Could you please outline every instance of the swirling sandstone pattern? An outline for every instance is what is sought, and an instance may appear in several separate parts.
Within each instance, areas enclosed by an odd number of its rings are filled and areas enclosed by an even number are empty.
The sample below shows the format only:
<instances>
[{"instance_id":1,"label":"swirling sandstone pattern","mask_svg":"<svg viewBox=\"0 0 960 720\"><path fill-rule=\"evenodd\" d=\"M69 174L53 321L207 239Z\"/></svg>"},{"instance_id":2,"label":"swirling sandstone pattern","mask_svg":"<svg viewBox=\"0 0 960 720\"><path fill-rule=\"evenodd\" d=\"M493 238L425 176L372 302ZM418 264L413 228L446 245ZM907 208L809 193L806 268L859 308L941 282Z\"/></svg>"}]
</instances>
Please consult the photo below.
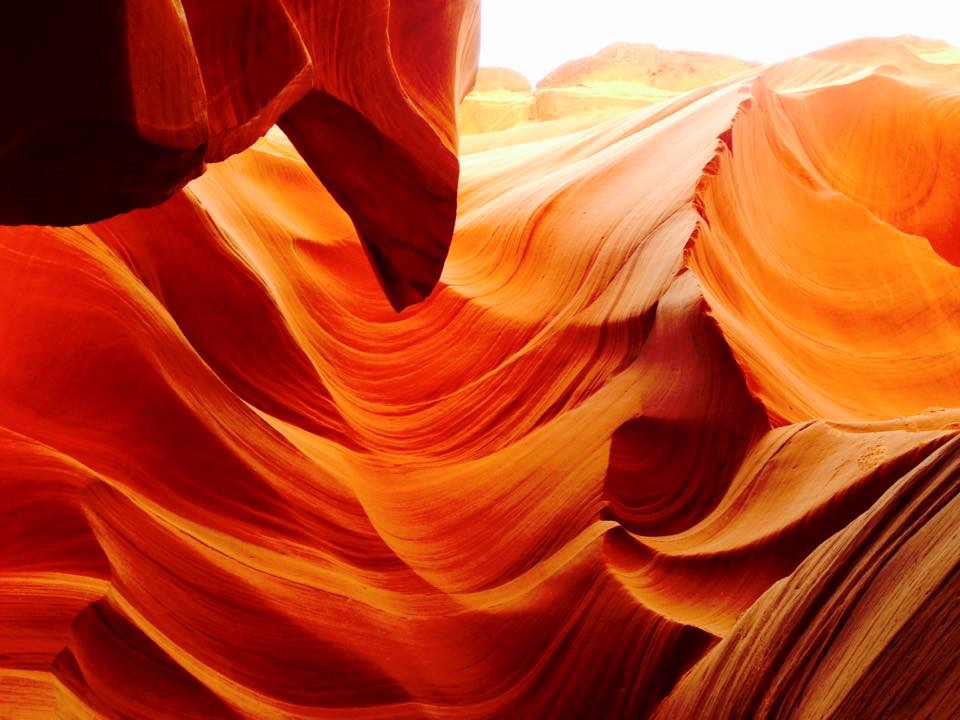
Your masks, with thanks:
<instances>
[{"instance_id":1,"label":"swirling sandstone pattern","mask_svg":"<svg viewBox=\"0 0 960 720\"><path fill-rule=\"evenodd\" d=\"M310 169L341 161L302 141L300 121L329 100L311 99L284 124L307 160L278 132L224 161L159 206L71 228L18 227L0 232L0 717L122 718L953 717L960 701L958 609L960 414L960 273L955 199L960 188L960 68L927 63L898 43L876 41L844 46L702 89L593 128L464 154L456 236L438 288L422 303L395 314L367 260L348 185L322 186ZM364 159L371 149L361 143L334 149Z\"/></svg>"},{"instance_id":2,"label":"swirling sandstone pattern","mask_svg":"<svg viewBox=\"0 0 960 720\"><path fill-rule=\"evenodd\" d=\"M158 204L202 172L207 162L218 162L244 149L279 122L303 158L350 215L392 304L399 309L428 295L439 277L454 227L458 179L456 107L473 83L479 46L479 1L475 0L100 0L94 3L61 0L53 3L27 3L5 17L0 62L7 69L0 83L5 108L0 126L0 223L69 224L99 220L124 211Z\"/></svg>"}]
</instances>

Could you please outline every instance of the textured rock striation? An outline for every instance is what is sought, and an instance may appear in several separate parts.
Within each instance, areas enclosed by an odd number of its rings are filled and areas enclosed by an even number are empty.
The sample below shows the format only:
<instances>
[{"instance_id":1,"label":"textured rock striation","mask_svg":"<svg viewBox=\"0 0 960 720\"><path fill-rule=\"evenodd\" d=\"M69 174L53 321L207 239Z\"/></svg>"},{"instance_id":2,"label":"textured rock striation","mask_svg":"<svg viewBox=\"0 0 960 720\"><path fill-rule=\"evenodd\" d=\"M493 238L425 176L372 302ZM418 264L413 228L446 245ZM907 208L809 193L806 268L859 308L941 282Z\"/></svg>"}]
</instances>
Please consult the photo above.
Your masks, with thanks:
<instances>
[{"instance_id":1,"label":"textured rock striation","mask_svg":"<svg viewBox=\"0 0 960 720\"><path fill-rule=\"evenodd\" d=\"M206 163L218 162L248 147L278 122L314 172L351 217L390 300L399 309L426 296L438 280L454 226L458 177L456 107L475 77L479 38L478 0L420 0L416 3L373 0L105 0L95 3L64 2L19 8L4 26L0 60L7 69L0 84L6 107L0 126L0 224L66 225L94 221L136 208L157 205L205 170Z\"/></svg>"},{"instance_id":2,"label":"textured rock striation","mask_svg":"<svg viewBox=\"0 0 960 720\"><path fill-rule=\"evenodd\" d=\"M960 65L928 62L901 42L872 40L841 46L690 91L665 103L556 136L515 127L462 154L455 237L435 292L398 314L390 304L424 282L418 267L400 263L393 287L358 217L357 187L389 172L355 174L393 151L364 144L386 102L310 90L280 116L281 126L152 207L72 227L0 227L0 716L16 718L486 718L519 717L794 718L955 717L960 698L957 566L960 562L960 323L955 204L960 178ZM338 126L361 133L322 148L308 125ZM457 141L426 111L420 132L452 151ZM432 155L427 180L447 165Z\"/></svg>"}]
</instances>

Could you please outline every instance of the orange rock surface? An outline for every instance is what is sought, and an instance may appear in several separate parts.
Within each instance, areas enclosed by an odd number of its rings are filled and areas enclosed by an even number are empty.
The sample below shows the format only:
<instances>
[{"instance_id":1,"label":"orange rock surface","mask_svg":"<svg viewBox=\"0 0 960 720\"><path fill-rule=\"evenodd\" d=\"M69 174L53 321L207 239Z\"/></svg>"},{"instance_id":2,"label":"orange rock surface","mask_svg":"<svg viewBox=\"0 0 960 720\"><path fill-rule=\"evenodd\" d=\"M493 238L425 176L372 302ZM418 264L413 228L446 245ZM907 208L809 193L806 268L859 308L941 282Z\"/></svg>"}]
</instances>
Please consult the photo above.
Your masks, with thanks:
<instances>
[{"instance_id":1,"label":"orange rock surface","mask_svg":"<svg viewBox=\"0 0 960 720\"><path fill-rule=\"evenodd\" d=\"M413 201L435 179L454 168L455 133L440 120L457 84L433 97L427 78L410 69L423 121L415 136L446 148L399 163L382 141L393 116L378 93L346 100L310 93L252 148L233 154L160 204L86 225L0 229L0 718L492 718L511 717L804 718L955 717L960 703L960 532L960 272L955 199L960 189L960 67L891 41L862 41L715 83L655 106L588 127L560 122L544 134L520 126L463 149L455 236L436 290L399 314L390 306L429 290L429 275L403 249L370 241L364 182L404 201L401 240L434 226ZM361 115L382 126L344 124L362 133L323 145L324 131ZM340 57L332 46L318 42L310 56ZM458 12L437 12L464 32ZM390 30L422 27L411 15ZM426 49L452 58L442 41Z\"/></svg>"}]
</instances>

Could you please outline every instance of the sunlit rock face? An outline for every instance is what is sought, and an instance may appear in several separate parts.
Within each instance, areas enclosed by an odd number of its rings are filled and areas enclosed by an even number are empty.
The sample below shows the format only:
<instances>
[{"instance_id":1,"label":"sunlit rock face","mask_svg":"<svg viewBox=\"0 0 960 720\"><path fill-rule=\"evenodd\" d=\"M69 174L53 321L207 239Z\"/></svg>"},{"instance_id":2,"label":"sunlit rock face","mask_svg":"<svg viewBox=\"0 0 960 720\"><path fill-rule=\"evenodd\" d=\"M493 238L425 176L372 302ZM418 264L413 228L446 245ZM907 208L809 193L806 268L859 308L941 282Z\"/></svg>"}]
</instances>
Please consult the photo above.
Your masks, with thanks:
<instances>
[{"instance_id":1,"label":"sunlit rock face","mask_svg":"<svg viewBox=\"0 0 960 720\"><path fill-rule=\"evenodd\" d=\"M455 161L456 135L443 110L463 88L449 49L467 47L471 30L450 2L432 9L442 39L405 54L407 99L420 97L416 141L397 136L407 121L387 110L392 86L361 61L339 76L331 66L383 34L383 25L349 35L347 20L362 4L317 3L303 16L284 3L292 27L326 37L338 18L342 43L311 45L311 62L351 84L357 94L309 91L279 114L281 128L226 158L162 203L85 225L4 227L0 238L0 717L21 718L744 718L954 717L960 699L957 610L960 506L960 283L954 198L960 189L960 71L944 48L865 40L708 85L647 109L557 135L520 126L462 147L456 232L436 290L398 314L396 287L427 290L420 265L391 247L394 275L386 274L362 219L366 184L403 200L408 239L436 221L412 200ZM423 27L406 6L386 27L401 37ZM79 151L55 160L73 173L83 168ZM91 165L106 194L117 174ZM450 69L442 86L431 86L438 66Z\"/></svg>"},{"instance_id":2,"label":"sunlit rock face","mask_svg":"<svg viewBox=\"0 0 960 720\"><path fill-rule=\"evenodd\" d=\"M481 67L478 71L474 88L463 100L458 110L458 124L460 133L464 134L502 130L521 124L538 120L531 82L518 72L505 68Z\"/></svg>"},{"instance_id":3,"label":"sunlit rock face","mask_svg":"<svg viewBox=\"0 0 960 720\"><path fill-rule=\"evenodd\" d=\"M545 122L576 117L586 118L589 124L673 98L683 92L723 80L754 68L757 64L730 57L712 54L663 50L651 45L616 43L592 56L564 63L538 82L533 90L524 77L503 68L481 68L476 86L460 106L459 121L461 134L487 133L508 129L524 123Z\"/></svg>"}]
</instances>

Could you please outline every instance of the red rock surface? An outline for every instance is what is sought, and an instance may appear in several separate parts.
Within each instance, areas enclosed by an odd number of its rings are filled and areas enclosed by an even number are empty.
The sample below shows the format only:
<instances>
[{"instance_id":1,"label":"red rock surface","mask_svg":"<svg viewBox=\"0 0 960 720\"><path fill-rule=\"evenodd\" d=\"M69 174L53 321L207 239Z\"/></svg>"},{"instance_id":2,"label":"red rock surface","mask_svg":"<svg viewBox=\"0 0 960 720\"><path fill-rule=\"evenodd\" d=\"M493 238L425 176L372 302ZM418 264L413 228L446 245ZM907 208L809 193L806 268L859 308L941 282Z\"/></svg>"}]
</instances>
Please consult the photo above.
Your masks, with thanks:
<instances>
[{"instance_id":1,"label":"red rock surface","mask_svg":"<svg viewBox=\"0 0 960 720\"><path fill-rule=\"evenodd\" d=\"M0 87L6 105L0 127L0 223L62 225L93 221L136 208L156 205L203 172L206 162L218 162L248 147L278 121L313 171L349 213L391 302L399 309L426 296L439 276L453 229L458 178L456 108L475 78L479 25L477 0L424 0L414 3L367 0L105 0L95 3L61 3L56 11L39 3L18 10L5 25L0 61L6 69Z\"/></svg>"},{"instance_id":2,"label":"red rock surface","mask_svg":"<svg viewBox=\"0 0 960 720\"><path fill-rule=\"evenodd\" d=\"M425 282L419 266L399 262L394 286L363 232L364 182L377 183L407 203L443 171L457 141L437 118L458 87L421 104L421 136L444 147L403 176L424 186L399 190L400 173L359 174L365 162L401 167L368 133L402 117L378 114L380 92L350 99L314 90L280 120L301 152L278 130L226 159L161 204L81 226L0 228L0 718L492 718L511 717L804 718L955 717L960 698L956 569L960 560L958 269L951 200L960 188L960 65L927 63L899 42L863 41L766 68L591 127L560 126L557 135L517 127L462 155L457 230L437 290L399 315L389 303ZM345 115L360 123L333 148L314 144L313 125L340 127ZM384 224L409 220L411 235L436 220L407 208ZM397 16L393 32L422 27L415 17ZM424 79L411 70L408 86L429 98Z\"/></svg>"}]
</instances>

